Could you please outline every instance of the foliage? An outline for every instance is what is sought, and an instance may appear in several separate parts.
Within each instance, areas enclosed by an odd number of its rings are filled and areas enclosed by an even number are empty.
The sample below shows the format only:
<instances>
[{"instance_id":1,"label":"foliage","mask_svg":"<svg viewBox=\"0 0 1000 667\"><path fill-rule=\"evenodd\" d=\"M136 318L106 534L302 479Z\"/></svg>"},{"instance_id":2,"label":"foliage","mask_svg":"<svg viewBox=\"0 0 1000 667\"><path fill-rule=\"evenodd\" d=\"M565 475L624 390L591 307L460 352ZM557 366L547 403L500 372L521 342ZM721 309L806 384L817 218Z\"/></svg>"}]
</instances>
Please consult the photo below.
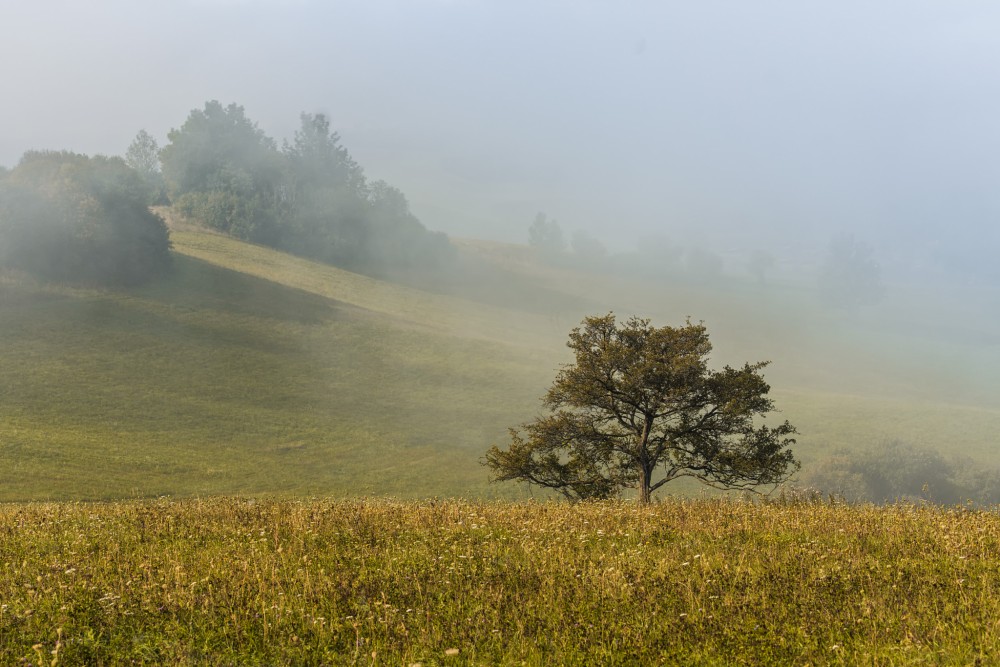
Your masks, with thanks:
<instances>
[{"instance_id":1,"label":"foliage","mask_svg":"<svg viewBox=\"0 0 1000 667\"><path fill-rule=\"evenodd\" d=\"M863 242L856 240L852 234L843 233L832 237L818 280L820 293L825 302L834 307L853 310L861 306L877 304L884 297L884 287L881 280L881 268L873 256L873 249Z\"/></svg>"},{"instance_id":2,"label":"foliage","mask_svg":"<svg viewBox=\"0 0 1000 667\"><path fill-rule=\"evenodd\" d=\"M184 125L169 134L170 143L161 152L164 171L179 212L227 234L373 275L395 274L413 269L439 269L453 262L454 251L444 234L429 232L412 213L402 192L381 181L369 183L359 165L351 157L323 114L302 114L293 142L284 144L282 150L247 117L242 107L232 104L226 107L212 100L201 110L193 110Z\"/></svg>"},{"instance_id":3,"label":"foliage","mask_svg":"<svg viewBox=\"0 0 1000 667\"><path fill-rule=\"evenodd\" d=\"M570 333L568 347L574 352L576 362L561 369L543 401L551 413L523 426L526 438L511 428L512 446L504 451L493 445L485 457L497 480L520 480L559 491L571 499L607 498L628 487L635 487L639 503L649 503L651 492L679 477L693 477L704 483L728 489L746 489L783 482L798 466L789 449L795 429L787 421L773 428L754 423L774 409L768 385L760 374L767 361L713 372L706 364L711 347L705 326L688 322L684 327L652 327L649 320L633 317L619 326L614 315L588 317Z\"/></svg>"},{"instance_id":4,"label":"foliage","mask_svg":"<svg viewBox=\"0 0 1000 667\"><path fill-rule=\"evenodd\" d=\"M146 189L142 179L119 158L89 157L65 152L33 152L26 154L16 168L0 181L0 260L4 265L28 271L44 278L72 282L112 285L131 285L144 282L163 273L169 265L169 237L164 221L148 210Z\"/></svg>"},{"instance_id":5,"label":"foliage","mask_svg":"<svg viewBox=\"0 0 1000 667\"><path fill-rule=\"evenodd\" d=\"M243 107L233 104L225 107L215 100L206 103L203 110L193 109L184 124L168 134L169 143L160 152L163 172L172 200L184 214L197 219L213 228L245 240L269 244L277 243L279 236L278 226L284 205L283 166L275 143L246 116Z\"/></svg>"},{"instance_id":6,"label":"foliage","mask_svg":"<svg viewBox=\"0 0 1000 667\"><path fill-rule=\"evenodd\" d=\"M124 155L125 163L137 173L148 188L147 202L151 205L163 205L168 203L166 185L160 167L158 142L144 129L139 131Z\"/></svg>"},{"instance_id":7,"label":"foliage","mask_svg":"<svg viewBox=\"0 0 1000 667\"><path fill-rule=\"evenodd\" d=\"M292 144L285 144L283 151L289 167L292 211L287 220L288 229L283 238L283 247L295 253L351 268L361 268L364 264L364 250L371 232L367 224L367 184L362 170L340 143L339 135L330 131L329 122L322 114L301 114L301 127L296 133Z\"/></svg>"},{"instance_id":8,"label":"foliage","mask_svg":"<svg viewBox=\"0 0 1000 667\"><path fill-rule=\"evenodd\" d=\"M672 500L646 507L614 502L568 505L438 501L406 503L376 500L279 502L265 499L206 499L177 502L169 499L96 504L0 505L0 662L7 664L130 665L273 664L428 664L630 665L647 664L768 665L990 664L1000 645L1000 586L995 565L1000 542L1000 518L997 513L919 508Z\"/></svg>"},{"instance_id":9,"label":"foliage","mask_svg":"<svg viewBox=\"0 0 1000 667\"><path fill-rule=\"evenodd\" d=\"M383 181L376 181L370 185L368 193L369 215L371 232L366 248L369 261L387 273L427 266L449 266L455 257L454 250L444 233L430 233L410 211L408 202L402 192Z\"/></svg>"},{"instance_id":10,"label":"foliage","mask_svg":"<svg viewBox=\"0 0 1000 667\"><path fill-rule=\"evenodd\" d=\"M915 446L898 440L890 440L856 453L848 450L840 450L816 466L805 479L808 484L827 493L832 493L853 502L870 502L883 503L904 500L920 500L946 504L959 504L969 501L986 505L1000 502L1000 470L985 467L966 458L947 459L935 449Z\"/></svg>"},{"instance_id":11,"label":"foliage","mask_svg":"<svg viewBox=\"0 0 1000 667\"><path fill-rule=\"evenodd\" d=\"M143 128L138 133L128 148L124 157L126 164L143 176L155 174L160 172L159 157L159 147L157 141Z\"/></svg>"},{"instance_id":12,"label":"foliage","mask_svg":"<svg viewBox=\"0 0 1000 667\"><path fill-rule=\"evenodd\" d=\"M545 213L539 212L536 216L528 231L529 245L537 250L545 258L550 258L558 256L566 251L566 241L561 228L555 220L548 219Z\"/></svg>"}]
</instances>

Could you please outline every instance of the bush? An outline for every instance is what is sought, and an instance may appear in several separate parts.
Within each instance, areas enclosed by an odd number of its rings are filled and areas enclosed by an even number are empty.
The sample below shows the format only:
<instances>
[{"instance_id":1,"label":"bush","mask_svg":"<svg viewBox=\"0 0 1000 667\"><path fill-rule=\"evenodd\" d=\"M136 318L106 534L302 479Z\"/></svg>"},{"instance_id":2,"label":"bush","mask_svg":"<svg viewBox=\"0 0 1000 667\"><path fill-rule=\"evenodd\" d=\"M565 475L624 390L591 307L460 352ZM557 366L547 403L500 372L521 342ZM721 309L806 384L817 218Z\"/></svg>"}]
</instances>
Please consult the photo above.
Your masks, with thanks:
<instances>
[{"instance_id":1,"label":"bush","mask_svg":"<svg viewBox=\"0 0 1000 667\"><path fill-rule=\"evenodd\" d=\"M861 452L837 451L804 477L804 482L827 493L837 495L849 501L883 503L901 500L919 500L943 504L956 504L970 501L980 504L991 504L1000 501L1000 470L986 468L970 459L958 458L947 459L934 449L919 447L893 439Z\"/></svg>"},{"instance_id":2,"label":"bush","mask_svg":"<svg viewBox=\"0 0 1000 667\"><path fill-rule=\"evenodd\" d=\"M66 152L32 152L26 154L16 168L0 178L0 265L25 271L45 279L101 285L130 285L142 283L166 271L170 263L170 243L165 221L147 208L145 187L138 175L119 158L89 157Z\"/></svg>"}]
</instances>

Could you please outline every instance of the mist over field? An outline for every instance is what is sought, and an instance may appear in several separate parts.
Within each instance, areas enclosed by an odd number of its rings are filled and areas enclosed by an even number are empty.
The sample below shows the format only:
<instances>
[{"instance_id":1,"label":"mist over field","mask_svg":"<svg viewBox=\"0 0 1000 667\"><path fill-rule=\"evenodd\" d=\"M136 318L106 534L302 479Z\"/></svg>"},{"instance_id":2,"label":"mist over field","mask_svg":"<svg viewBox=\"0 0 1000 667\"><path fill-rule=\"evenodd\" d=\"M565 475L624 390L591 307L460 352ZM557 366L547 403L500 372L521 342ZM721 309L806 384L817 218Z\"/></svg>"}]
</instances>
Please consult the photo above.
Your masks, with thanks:
<instances>
[{"instance_id":1,"label":"mist over field","mask_svg":"<svg viewBox=\"0 0 1000 667\"><path fill-rule=\"evenodd\" d=\"M214 224L204 219L215 201L203 192L165 194L157 204L170 226L175 271L169 278L121 293L70 288L3 277L7 444L0 430L0 456L51 477L46 455L65 465L73 443L86 442L92 466L112 440L114 483L59 487L58 498L129 494L328 490L418 495L507 493L487 484L477 458L510 427L532 417L555 368L566 361L565 336L585 315L613 311L669 324L705 320L719 364L771 359L767 374L782 414L799 426L804 481L875 501L907 495L937 474L940 499L975 492L996 503L1000 482L968 474L996 456L1000 365L1000 43L1000 8L988 2L666 3L421 1L195 0L157 4L104 0L84 4L54 0L0 8L6 99L0 107L0 164L20 179L30 150L123 157L141 129L155 141L167 178L180 182L175 134L197 113L229 115L254 131L266 169L307 172L302 132L334 133L359 192L316 195L279 242L280 215ZM333 242L310 224L330 201L374 229L406 229L361 259L342 231ZM214 465L210 442L283 472L271 476ZM113 353L141 340L156 351L154 376ZM915 459L912 480L874 484L864 470L888 470ZM364 471L372 457L395 460L402 482ZM115 164L77 159L80 174L117 174ZM0 260L26 271L27 255L13 256L0 233ZM130 437L162 450L161 457L127 453ZM24 480L8 488L12 498L45 496ZM434 259L402 266L418 249ZM276 202L287 195L284 184L267 192Z\"/></svg>"}]
</instances>

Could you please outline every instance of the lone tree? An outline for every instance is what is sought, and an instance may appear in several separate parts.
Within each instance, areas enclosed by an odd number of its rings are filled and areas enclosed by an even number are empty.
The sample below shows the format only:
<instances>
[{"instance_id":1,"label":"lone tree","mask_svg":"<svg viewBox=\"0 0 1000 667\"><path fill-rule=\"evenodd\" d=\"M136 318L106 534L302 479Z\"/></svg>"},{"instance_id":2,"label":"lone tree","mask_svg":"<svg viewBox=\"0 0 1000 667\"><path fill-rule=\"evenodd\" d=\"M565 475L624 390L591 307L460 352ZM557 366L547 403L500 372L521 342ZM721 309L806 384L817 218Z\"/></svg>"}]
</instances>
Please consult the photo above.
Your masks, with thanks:
<instances>
[{"instance_id":1,"label":"lone tree","mask_svg":"<svg viewBox=\"0 0 1000 667\"><path fill-rule=\"evenodd\" d=\"M510 448L503 450L494 445L487 453L484 462L494 472L494 481L519 480L557 490L570 499L606 498L635 487L639 504L649 503L652 492L676 478L688 476L719 489L746 489L783 482L800 467L789 448L796 430L787 420L773 428L759 423L774 407L761 371L769 361L713 371L706 365L711 346L705 326L688 321L684 327L652 327L649 320L633 317L619 325L613 314L589 317L570 333L568 344L577 361L562 368L542 402L552 412L522 426L524 434L512 427Z\"/></svg>"}]
</instances>

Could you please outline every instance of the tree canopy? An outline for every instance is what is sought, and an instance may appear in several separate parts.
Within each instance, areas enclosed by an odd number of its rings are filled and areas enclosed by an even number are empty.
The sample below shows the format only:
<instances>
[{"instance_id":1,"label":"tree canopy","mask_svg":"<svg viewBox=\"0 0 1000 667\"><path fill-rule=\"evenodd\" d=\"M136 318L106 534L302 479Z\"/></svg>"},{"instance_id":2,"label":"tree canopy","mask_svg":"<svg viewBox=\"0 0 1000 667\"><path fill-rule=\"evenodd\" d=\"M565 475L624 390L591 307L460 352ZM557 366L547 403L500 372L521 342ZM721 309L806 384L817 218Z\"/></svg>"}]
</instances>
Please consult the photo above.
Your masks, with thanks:
<instances>
[{"instance_id":1,"label":"tree canopy","mask_svg":"<svg viewBox=\"0 0 1000 667\"><path fill-rule=\"evenodd\" d=\"M66 152L28 152L15 168L0 177L0 265L23 270L47 279L108 285L129 285L145 282L166 270L170 262L168 230L163 220L148 209L148 190L139 175L120 158L92 157Z\"/></svg>"},{"instance_id":2,"label":"tree canopy","mask_svg":"<svg viewBox=\"0 0 1000 667\"><path fill-rule=\"evenodd\" d=\"M167 190L160 166L158 142L144 129L138 132L126 151L124 158L125 163L137 173L142 181L146 184L148 191L147 200L151 205L168 204Z\"/></svg>"},{"instance_id":3,"label":"tree canopy","mask_svg":"<svg viewBox=\"0 0 1000 667\"><path fill-rule=\"evenodd\" d=\"M168 134L169 143L160 154L171 198L181 213L228 234L362 272L378 275L415 268L438 267L455 254L445 235L429 232L412 213L403 193L381 181L370 182L342 144L325 114L303 114L292 142L285 141L281 149L247 116L242 106L209 101L203 110L193 110L184 124Z\"/></svg>"},{"instance_id":4,"label":"tree canopy","mask_svg":"<svg viewBox=\"0 0 1000 667\"><path fill-rule=\"evenodd\" d=\"M712 348L704 325L688 322L682 327L652 327L649 320L633 317L619 324L613 314L588 317L569 334L568 347L575 353L576 362L562 368L542 401L549 413L510 431L511 445L505 450L494 445L486 454L485 464L492 469L495 481L518 480L556 490L571 499L606 498L633 487L640 503L648 503L653 492L674 479L687 476L721 489L747 489L781 483L799 468L789 448L796 430L787 420L771 428L761 423L774 407L761 371L768 361L711 371L706 361Z\"/></svg>"},{"instance_id":5,"label":"tree canopy","mask_svg":"<svg viewBox=\"0 0 1000 667\"><path fill-rule=\"evenodd\" d=\"M550 220L544 212L539 212L529 228L528 233L530 246L537 249L543 256L550 258L566 251L566 241L561 228L555 220Z\"/></svg>"},{"instance_id":6,"label":"tree canopy","mask_svg":"<svg viewBox=\"0 0 1000 667\"><path fill-rule=\"evenodd\" d=\"M203 110L192 110L184 124L168 133L169 143L160 151L163 173L172 202L183 213L213 228L243 239L273 245L279 240L278 225L281 217L283 166L275 143L246 116L243 107L232 103L225 108L217 101L206 102Z\"/></svg>"}]
</instances>

